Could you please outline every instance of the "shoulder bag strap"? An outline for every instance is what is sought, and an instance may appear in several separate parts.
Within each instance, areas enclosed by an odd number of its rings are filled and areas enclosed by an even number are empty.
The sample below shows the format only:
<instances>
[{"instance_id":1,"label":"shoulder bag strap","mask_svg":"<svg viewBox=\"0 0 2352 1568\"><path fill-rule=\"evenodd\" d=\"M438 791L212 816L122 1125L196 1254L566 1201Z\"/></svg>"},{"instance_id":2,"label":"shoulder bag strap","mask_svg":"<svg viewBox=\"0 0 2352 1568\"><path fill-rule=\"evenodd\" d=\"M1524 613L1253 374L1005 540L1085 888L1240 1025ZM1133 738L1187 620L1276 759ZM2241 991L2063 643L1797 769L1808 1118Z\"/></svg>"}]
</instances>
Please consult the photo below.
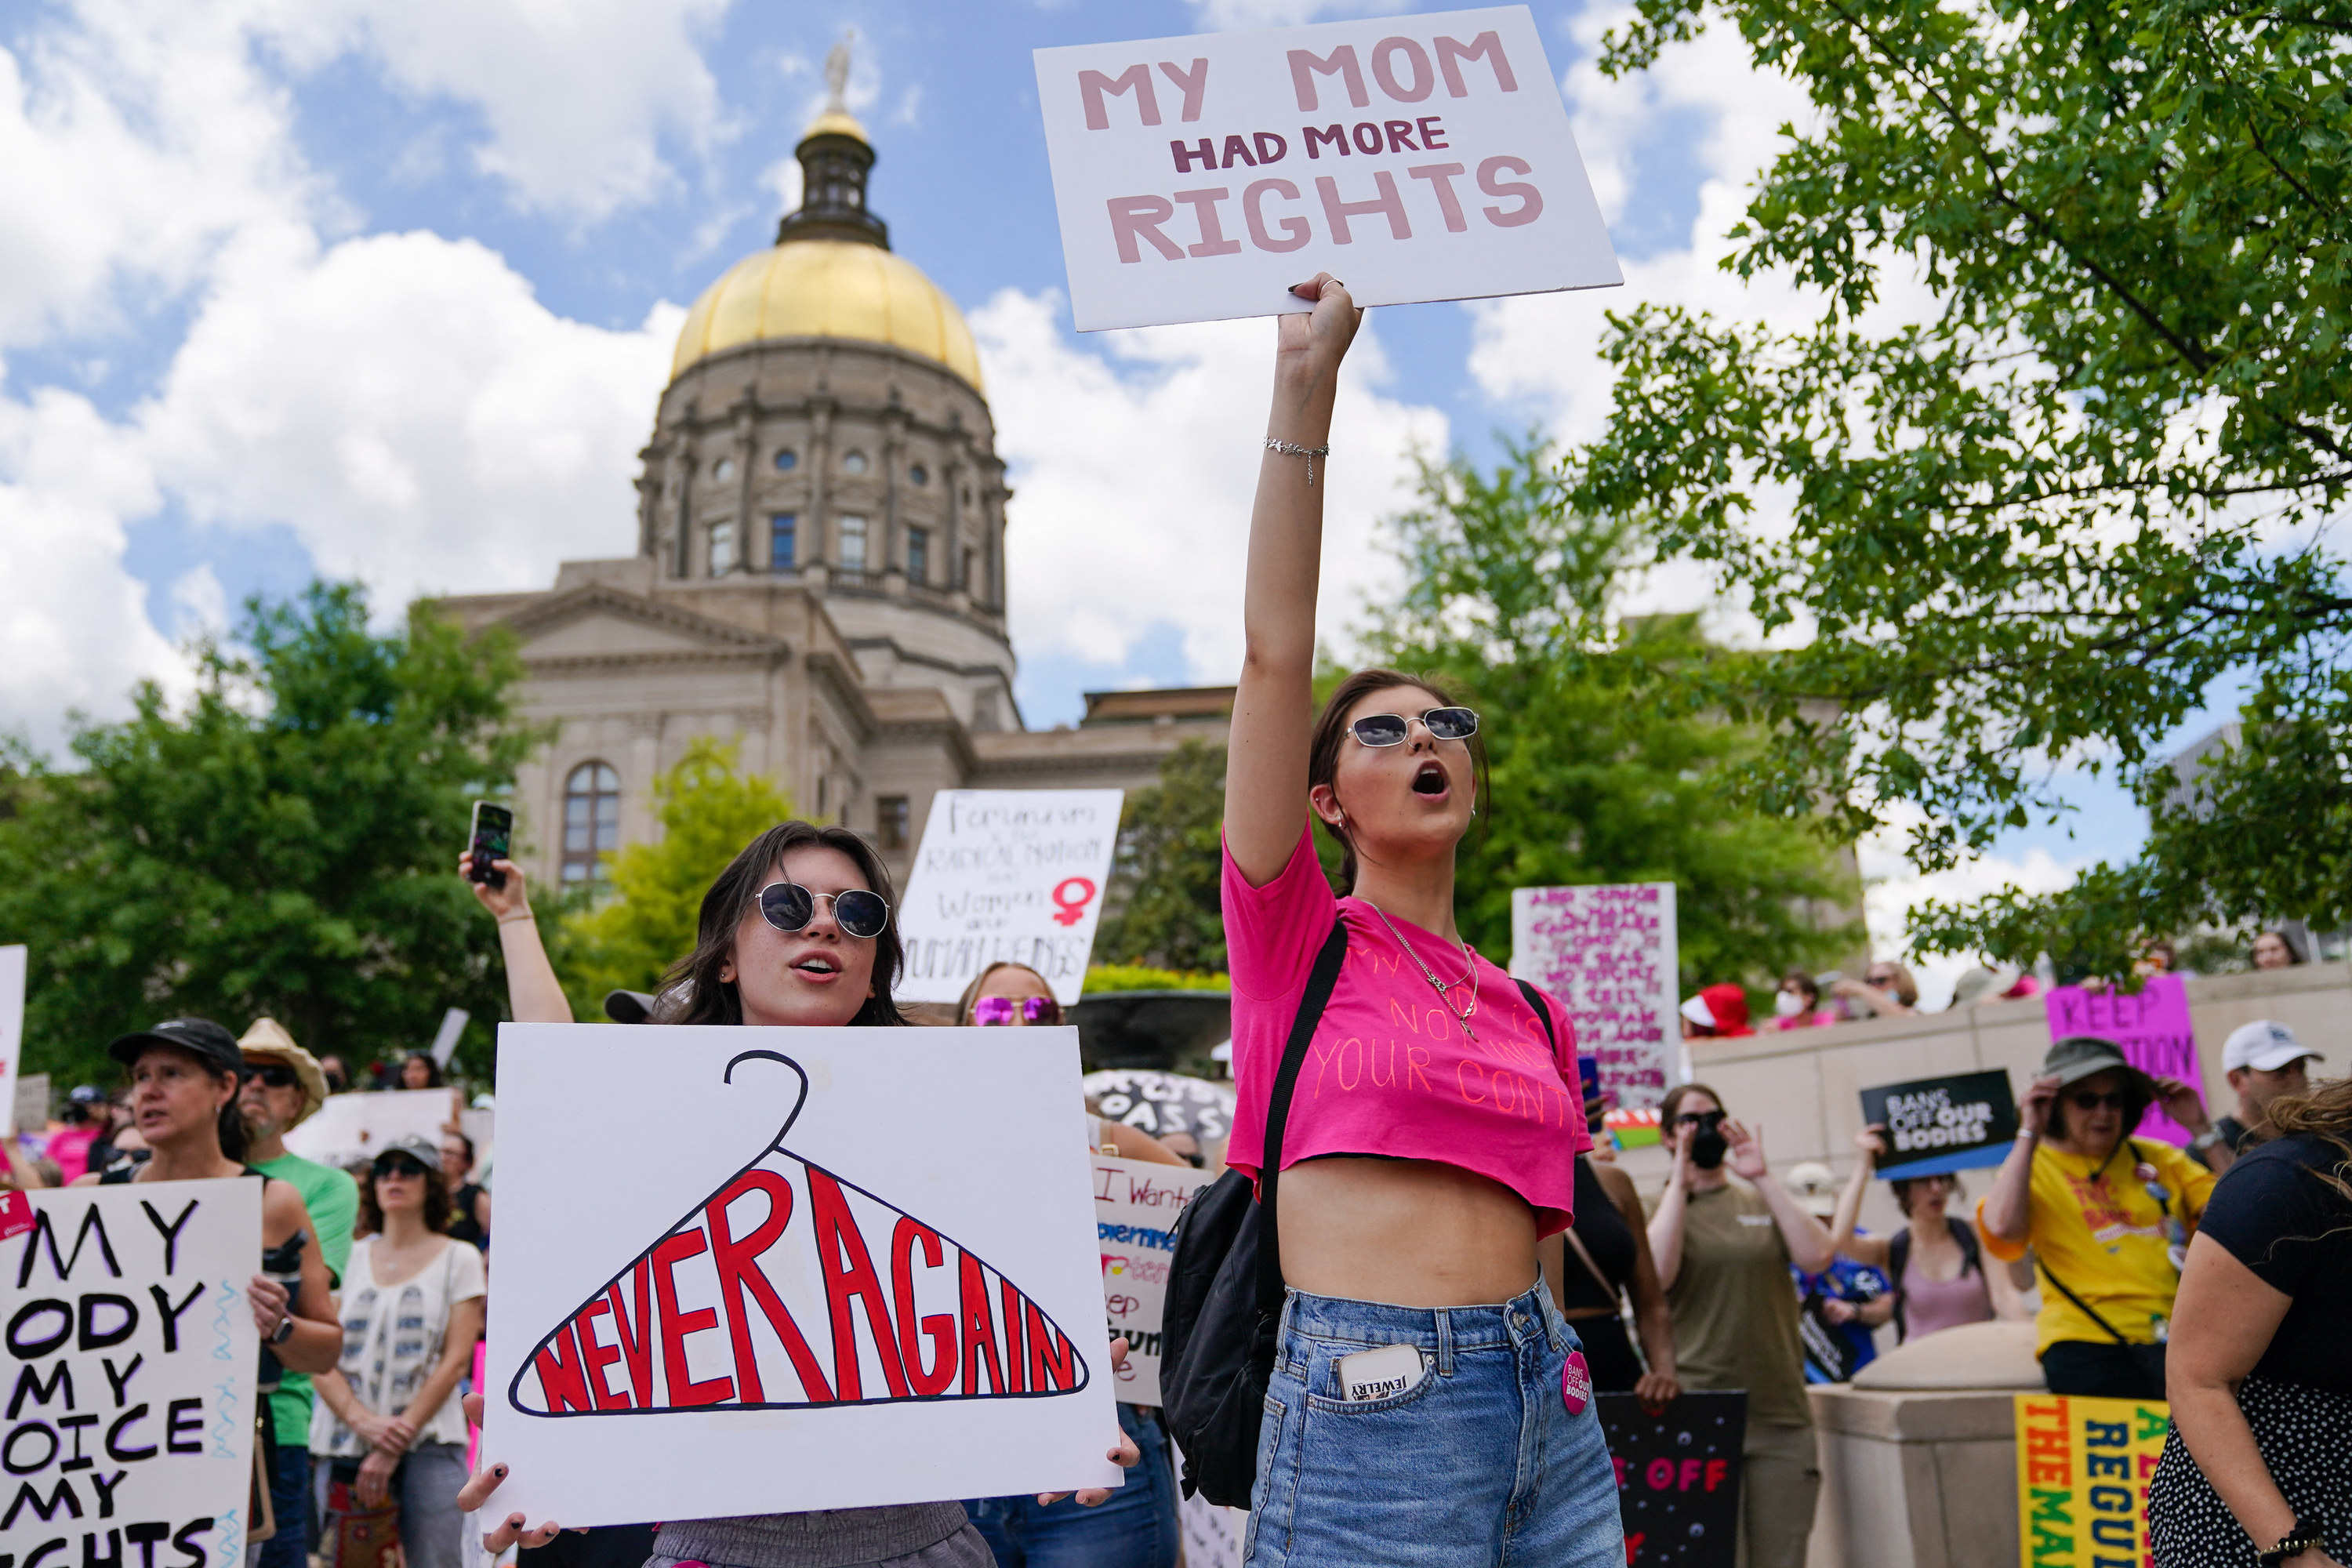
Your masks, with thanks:
<instances>
[{"instance_id":1,"label":"shoulder bag strap","mask_svg":"<svg viewBox=\"0 0 2352 1568\"><path fill-rule=\"evenodd\" d=\"M2053 1272L2045 1260L2037 1255L2036 1263L2044 1278L2071 1303L2088 1317L2117 1343L2127 1346L2133 1343L2101 1315L2079 1297Z\"/></svg>"},{"instance_id":2,"label":"shoulder bag strap","mask_svg":"<svg viewBox=\"0 0 2352 1568\"><path fill-rule=\"evenodd\" d=\"M1905 1282L1912 1240L1911 1227L1906 1225L1889 1239L1888 1268L1894 1302L1894 1316L1899 1344L1907 1339L1907 1293Z\"/></svg>"},{"instance_id":3,"label":"shoulder bag strap","mask_svg":"<svg viewBox=\"0 0 2352 1568\"><path fill-rule=\"evenodd\" d=\"M1964 1258L1963 1277L1972 1268L1981 1275L1984 1271L1977 1237L1966 1222L1954 1218L1948 1215L1946 1220L1956 1245L1959 1247Z\"/></svg>"},{"instance_id":4,"label":"shoulder bag strap","mask_svg":"<svg viewBox=\"0 0 2352 1568\"><path fill-rule=\"evenodd\" d=\"M1263 1142L1260 1174L1261 1236L1258 1247L1258 1299L1261 1310L1270 1315L1280 1311L1286 1290L1280 1263L1276 1202L1285 1128L1297 1077L1309 1044L1334 989L1348 948L1345 921L1338 916L1317 957L1293 1023L1271 1096Z\"/></svg>"},{"instance_id":5,"label":"shoulder bag strap","mask_svg":"<svg viewBox=\"0 0 2352 1568\"><path fill-rule=\"evenodd\" d=\"M1551 1016L1538 990L1531 983L1524 979L1517 979L1516 983L1527 1003L1536 1014L1550 1047L1557 1057L1558 1042Z\"/></svg>"},{"instance_id":6,"label":"shoulder bag strap","mask_svg":"<svg viewBox=\"0 0 2352 1568\"><path fill-rule=\"evenodd\" d=\"M1620 1292L1600 1268L1572 1225L1563 1232L1566 1244L1575 1254L1606 1297L1612 1300L1620 1300ZM1524 978L1515 981L1524 998L1536 1016L1556 1057L1558 1046L1556 1032L1549 1012L1536 987Z\"/></svg>"}]
</instances>

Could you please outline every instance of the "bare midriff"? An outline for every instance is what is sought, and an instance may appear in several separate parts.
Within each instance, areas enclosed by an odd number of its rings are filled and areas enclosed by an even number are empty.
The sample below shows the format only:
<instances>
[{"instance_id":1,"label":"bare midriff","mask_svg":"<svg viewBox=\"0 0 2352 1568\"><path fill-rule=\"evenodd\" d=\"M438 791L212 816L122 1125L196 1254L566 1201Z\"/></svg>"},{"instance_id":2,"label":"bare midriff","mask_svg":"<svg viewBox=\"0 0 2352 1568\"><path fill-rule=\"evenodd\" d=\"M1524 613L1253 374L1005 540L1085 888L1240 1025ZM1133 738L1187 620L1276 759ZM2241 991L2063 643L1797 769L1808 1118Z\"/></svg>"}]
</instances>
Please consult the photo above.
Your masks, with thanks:
<instances>
[{"instance_id":1,"label":"bare midriff","mask_svg":"<svg viewBox=\"0 0 2352 1568\"><path fill-rule=\"evenodd\" d=\"M1278 1184L1282 1269L1287 1284L1310 1294L1423 1309L1497 1304L1527 1291L1538 1277L1535 1211L1521 1196L1489 1178L1439 1163L1335 1155L1301 1163L1283 1172Z\"/></svg>"}]
</instances>

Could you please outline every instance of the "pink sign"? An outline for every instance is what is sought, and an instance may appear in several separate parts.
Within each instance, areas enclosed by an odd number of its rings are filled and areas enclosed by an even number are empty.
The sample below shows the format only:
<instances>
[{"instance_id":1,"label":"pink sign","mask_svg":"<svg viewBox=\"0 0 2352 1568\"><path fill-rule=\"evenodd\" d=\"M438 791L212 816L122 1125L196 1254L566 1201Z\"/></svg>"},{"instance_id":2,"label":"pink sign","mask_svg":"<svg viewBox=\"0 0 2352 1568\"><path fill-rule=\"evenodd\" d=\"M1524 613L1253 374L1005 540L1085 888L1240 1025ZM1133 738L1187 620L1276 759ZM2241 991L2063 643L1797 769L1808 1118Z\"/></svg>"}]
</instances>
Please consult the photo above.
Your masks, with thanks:
<instances>
[{"instance_id":1,"label":"pink sign","mask_svg":"<svg viewBox=\"0 0 2352 1568\"><path fill-rule=\"evenodd\" d=\"M1514 889L1512 973L1553 993L1568 1009L1580 1052L1596 1064L1599 1087L1613 1107L1651 1107L1662 1100L1681 1034L1676 1017L1677 955L1675 889L1671 882Z\"/></svg>"},{"instance_id":2,"label":"pink sign","mask_svg":"<svg viewBox=\"0 0 2352 1568\"><path fill-rule=\"evenodd\" d=\"M2177 1079L2197 1089L2200 1101L2204 1099L2195 1031L2182 978L2168 974L2150 977L2136 995L2115 990L2090 992L2079 986L2060 986L2048 993L2048 1019L2053 1041L2074 1035L2098 1036L2119 1043L2128 1062L2154 1077ZM2184 1146L2191 1140L2189 1131L2158 1108L2151 1107L2141 1121L2137 1132Z\"/></svg>"}]
</instances>

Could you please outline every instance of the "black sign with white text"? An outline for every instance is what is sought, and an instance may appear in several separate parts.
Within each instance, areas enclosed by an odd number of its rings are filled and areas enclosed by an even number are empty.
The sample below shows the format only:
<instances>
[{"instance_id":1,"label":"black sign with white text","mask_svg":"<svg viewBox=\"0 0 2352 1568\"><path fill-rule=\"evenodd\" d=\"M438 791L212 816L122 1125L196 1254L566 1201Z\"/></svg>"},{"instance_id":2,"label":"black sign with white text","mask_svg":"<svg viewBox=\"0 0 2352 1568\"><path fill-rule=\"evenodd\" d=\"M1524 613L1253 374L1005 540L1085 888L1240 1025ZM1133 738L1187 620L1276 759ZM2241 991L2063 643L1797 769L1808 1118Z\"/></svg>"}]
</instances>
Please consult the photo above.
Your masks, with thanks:
<instances>
[{"instance_id":1,"label":"black sign with white text","mask_svg":"<svg viewBox=\"0 0 2352 1568\"><path fill-rule=\"evenodd\" d=\"M1912 1177L1998 1165L2004 1160L2019 1126L2008 1073L1998 1070L1916 1080L1861 1090L1864 1124L1885 1127L1886 1153L1877 1163L1878 1174L1887 1178Z\"/></svg>"}]
</instances>

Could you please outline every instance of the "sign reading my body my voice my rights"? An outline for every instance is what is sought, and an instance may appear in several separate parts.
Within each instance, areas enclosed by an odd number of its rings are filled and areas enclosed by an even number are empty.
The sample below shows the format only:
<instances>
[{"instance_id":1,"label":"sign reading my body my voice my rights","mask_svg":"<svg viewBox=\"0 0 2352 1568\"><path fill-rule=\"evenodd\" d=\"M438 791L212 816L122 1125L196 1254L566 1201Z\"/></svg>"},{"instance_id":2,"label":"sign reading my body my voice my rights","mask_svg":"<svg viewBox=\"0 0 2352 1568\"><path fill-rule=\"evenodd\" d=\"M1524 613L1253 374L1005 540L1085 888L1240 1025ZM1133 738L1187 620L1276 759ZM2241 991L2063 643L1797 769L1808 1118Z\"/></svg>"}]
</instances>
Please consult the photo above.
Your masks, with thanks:
<instances>
[{"instance_id":1,"label":"sign reading my body my voice my rights","mask_svg":"<svg viewBox=\"0 0 2352 1568\"><path fill-rule=\"evenodd\" d=\"M1186 37L1041 49L1034 56L1076 323L1083 331L1266 315L1312 308L1287 289L1324 269L1343 279L1360 306L1613 286L1622 281L1533 19L1524 5Z\"/></svg>"},{"instance_id":2,"label":"sign reading my body my voice my rights","mask_svg":"<svg viewBox=\"0 0 2352 1568\"><path fill-rule=\"evenodd\" d=\"M898 915L907 966L895 994L901 1002L954 1002L976 974L1000 960L1023 963L1044 976L1065 1006L1078 1001L1118 832L1123 790L1056 791L940 791L935 796Z\"/></svg>"}]
</instances>

